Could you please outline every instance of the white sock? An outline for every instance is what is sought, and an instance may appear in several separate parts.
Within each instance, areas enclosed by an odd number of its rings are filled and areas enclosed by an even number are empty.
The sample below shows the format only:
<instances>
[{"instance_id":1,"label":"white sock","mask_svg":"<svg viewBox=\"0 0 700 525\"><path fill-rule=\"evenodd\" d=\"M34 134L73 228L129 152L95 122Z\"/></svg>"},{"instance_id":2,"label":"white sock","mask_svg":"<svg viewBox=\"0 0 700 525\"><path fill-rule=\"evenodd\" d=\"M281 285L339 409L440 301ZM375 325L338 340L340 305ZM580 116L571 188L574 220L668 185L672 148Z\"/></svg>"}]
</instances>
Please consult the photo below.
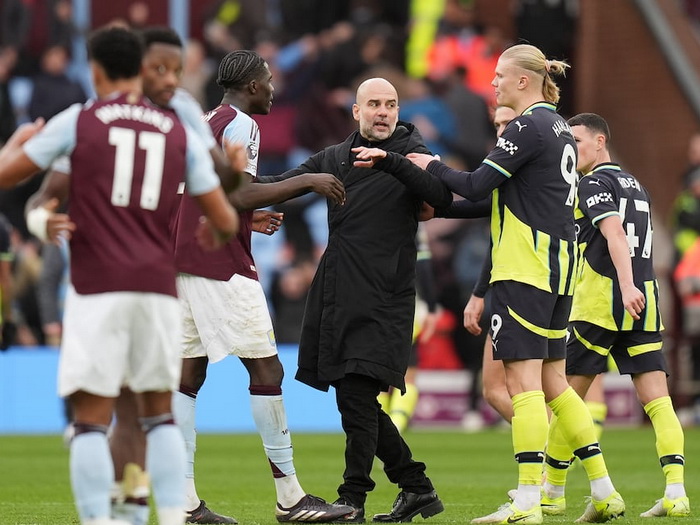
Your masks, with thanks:
<instances>
[{"instance_id":1,"label":"white sock","mask_svg":"<svg viewBox=\"0 0 700 525\"><path fill-rule=\"evenodd\" d=\"M664 496L669 499L675 499L686 496L686 492L683 483L674 483L666 485Z\"/></svg>"},{"instance_id":2,"label":"white sock","mask_svg":"<svg viewBox=\"0 0 700 525\"><path fill-rule=\"evenodd\" d=\"M105 433L93 431L79 434L72 439L70 450L70 473L71 483L78 514L82 523L92 520L110 519L110 495L114 480L114 470L107 437Z\"/></svg>"},{"instance_id":3,"label":"white sock","mask_svg":"<svg viewBox=\"0 0 700 525\"><path fill-rule=\"evenodd\" d=\"M150 474L153 494L159 518L159 523L176 525L180 521L169 521L176 515L182 514L182 520L184 524L185 502L185 448L181 432L177 426L172 424L161 424L153 428L147 433L146 470ZM160 513L165 512L170 518L164 521Z\"/></svg>"},{"instance_id":4,"label":"white sock","mask_svg":"<svg viewBox=\"0 0 700 525\"><path fill-rule=\"evenodd\" d=\"M550 483L545 481L543 485L543 489L545 493L549 498L553 499L561 497L565 495L565 486L561 485L554 485Z\"/></svg>"},{"instance_id":5,"label":"white sock","mask_svg":"<svg viewBox=\"0 0 700 525\"><path fill-rule=\"evenodd\" d=\"M516 497L513 503L519 509L523 511L527 511L540 504L540 493L541 485L529 485L519 484L518 487Z\"/></svg>"},{"instance_id":6,"label":"white sock","mask_svg":"<svg viewBox=\"0 0 700 525\"><path fill-rule=\"evenodd\" d=\"M185 477L185 508L187 511L191 511L196 510L200 503L200 499L197 493L194 478Z\"/></svg>"},{"instance_id":7,"label":"white sock","mask_svg":"<svg viewBox=\"0 0 700 525\"><path fill-rule=\"evenodd\" d=\"M149 520L150 510L148 503L144 504L138 503L123 502L121 503L115 503L112 507L112 511L111 515L113 519L125 521L132 525L147 525Z\"/></svg>"},{"instance_id":8,"label":"white sock","mask_svg":"<svg viewBox=\"0 0 700 525\"><path fill-rule=\"evenodd\" d=\"M305 494L296 477L292 449L291 436L287 427L286 415L282 395L250 395L252 414L259 434L262 439L264 449L272 467L277 495L277 500L283 507L288 508L297 503Z\"/></svg>"},{"instance_id":9,"label":"white sock","mask_svg":"<svg viewBox=\"0 0 700 525\"><path fill-rule=\"evenodd\" d=\"M157 508L158 524L177 525L184 525L186 517L184 511L180 508Z\"/></svg>"},{"instance_id":10,"label":"white sock","mask_svg":"<svg viewBox=\"0 0 700 525\"><path fill-rule=\"evenodd\" d=\"M194 477L194 460L196 448L196 431L195 427L196 399L179 391L173 393L172 406L174 418L184 437L186 452L186 470L185 477L186 499L185 508L190 511L196 509L200 503L200 499L197 493Z\"/></svg>"},{"instance_id":11,"label":"white sock","mask_svg":"<svg viewBox=\"0 0 700 525\"><path fill-rule=\"evenodd\" d=\"M592 498L598 501L600 501L606 498L612 494L615 490L615 489L609 476L604 476L604 477L595 479L590 481L591 491Z\"/></svg>"},{"instance_id":12,"label":"white sock","mask_svg":"<svg viewBox=\"0 0 700 525\"><path fill-rule=\"evenodd\" d=\"M277 496L277 500L282 507L289 508L299 502L305 495L305 493L298 480L296 474L291 475L279 478L274 478Z\"/></svg>"}]
</instances>

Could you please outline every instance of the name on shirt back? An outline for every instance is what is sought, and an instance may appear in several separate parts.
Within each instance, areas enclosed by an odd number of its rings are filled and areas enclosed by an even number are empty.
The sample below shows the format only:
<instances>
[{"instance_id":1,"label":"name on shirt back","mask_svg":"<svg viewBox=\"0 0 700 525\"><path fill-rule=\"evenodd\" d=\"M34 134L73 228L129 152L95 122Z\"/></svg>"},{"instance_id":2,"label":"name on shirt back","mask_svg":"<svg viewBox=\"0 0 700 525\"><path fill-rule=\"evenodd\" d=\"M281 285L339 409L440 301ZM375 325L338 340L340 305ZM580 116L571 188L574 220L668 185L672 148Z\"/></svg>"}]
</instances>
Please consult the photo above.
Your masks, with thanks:
<instances>
[{"instance_id":1,"label":"name on shirt back","mask_svg":"<svg viewBox=\"0 0 700 525\"><path fill-rule=\"evenodd\" d=\"M173 119L161 112L147 107L125 104L108 104L96 110L95 114L98 119L105 124L109 124L116 120L129 120L141 122L155 127L161 132L165 134L169 133L172 129L174 125Z\"/></svg>"}]
</instances>

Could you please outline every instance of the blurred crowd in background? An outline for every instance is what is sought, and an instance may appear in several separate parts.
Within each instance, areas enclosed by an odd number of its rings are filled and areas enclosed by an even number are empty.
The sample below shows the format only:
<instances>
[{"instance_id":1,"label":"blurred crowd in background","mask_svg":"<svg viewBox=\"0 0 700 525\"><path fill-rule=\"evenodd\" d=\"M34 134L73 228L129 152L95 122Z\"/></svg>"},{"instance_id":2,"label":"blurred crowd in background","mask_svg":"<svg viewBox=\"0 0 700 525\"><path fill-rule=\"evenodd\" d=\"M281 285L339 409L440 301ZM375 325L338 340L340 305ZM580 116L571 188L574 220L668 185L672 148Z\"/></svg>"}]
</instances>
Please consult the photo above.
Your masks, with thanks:
<instances>
[{"instance_id":1,"label":"blurred crowd in background","mask_svg":"<svg viewBox=\"0 0 700 525\"><path fill-rule=\"evenodd\" d=\"M324 147L344 140L356 127L350 112L357 85L364 79L381 75L396 85L400 101L400 119L416 124L430 149L450 165L462 169L475 169L496 141L493 125L494 94L491 82L498 55L513 42L524 41L538 46L550 57L568 60L574 66L562 87L561 113L565 117L573 116L575 45L579 0L512 0L510 13L517 35L508 39L499 28L483 24L472 0L199 0L207 4L200 39L188 38L182 85L195 96L205 110L217 106L223 93L215 81L218 63L225 54L239 48L253 49L266 59L274 76L275 98L270 116L257 116L262 138L258 169L260 175L277 174L295 166ZM75 102L84 102L91 94L85 58L78 45L92 27L78 27L74 21L72 0L0 0L0 145L21 123L41 117L48 119ZM24 220L24 202L40 187L41 176L18 188L0 193L0 284L3 290L3 345L31 346L60 344L62 295L67 282L65 249L51 245L44 246L28 233ZM419 366L426 368L465 368L478 372L484 339L472 337L461 327L463 311L488 249L488 220L435 220L427 222L440 310L439 326L434 336L420 347ZM311 194L274 207L285 214L283 230L271 237L255 234L253 248L260 277L270 302L278 343L297 343L306 295L327 236L325 201ZM668 223L674 226L678 262L694 250L698 252L693 263L688 256L682 273L677 272L679 313L693 352L693 379L700 383L700 240L700 134L690 139L687 174L680 174L685 188ZM110 22L139 29L154 24L148 1L125 2L124 15ZM700 1L686 0L682 3L689 17L700 21ZM36 8L41 3L47 16L36 31Z\"/></svg>"}]
</instances>

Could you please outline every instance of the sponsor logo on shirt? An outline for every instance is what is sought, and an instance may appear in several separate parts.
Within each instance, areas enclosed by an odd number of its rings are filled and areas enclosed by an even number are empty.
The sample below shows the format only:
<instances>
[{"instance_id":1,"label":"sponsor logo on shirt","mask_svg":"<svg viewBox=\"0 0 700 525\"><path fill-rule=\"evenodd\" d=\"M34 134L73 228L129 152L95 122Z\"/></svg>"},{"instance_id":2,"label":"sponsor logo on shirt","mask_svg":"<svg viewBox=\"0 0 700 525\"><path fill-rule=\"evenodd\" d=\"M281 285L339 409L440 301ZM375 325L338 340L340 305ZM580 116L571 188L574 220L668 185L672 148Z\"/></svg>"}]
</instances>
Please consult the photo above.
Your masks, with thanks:
<instances>
[{"instance_id":1,"label":"sponsor logo on shirt","mask_svg":"<svg viewBox=\"0 0 700 525\"><path fill-rule=\"evenodd\" d=\"M586 199L586 206L589 208L601 203L613 202L613 196L608 192L603 192L592 196Z\"/></svg>"},{"instance_id":2,"label":"sponsor logo on shirt","mask_svg":"<svg viewBox=\"0 0 700 525\"><path fill-rule=\"evenodd\" d=\"M498 147L502 149L510 155L514 155L517 150L519 149L518 146L500 136L497 141L496 147Z\"/></svg>"}]
</instances>

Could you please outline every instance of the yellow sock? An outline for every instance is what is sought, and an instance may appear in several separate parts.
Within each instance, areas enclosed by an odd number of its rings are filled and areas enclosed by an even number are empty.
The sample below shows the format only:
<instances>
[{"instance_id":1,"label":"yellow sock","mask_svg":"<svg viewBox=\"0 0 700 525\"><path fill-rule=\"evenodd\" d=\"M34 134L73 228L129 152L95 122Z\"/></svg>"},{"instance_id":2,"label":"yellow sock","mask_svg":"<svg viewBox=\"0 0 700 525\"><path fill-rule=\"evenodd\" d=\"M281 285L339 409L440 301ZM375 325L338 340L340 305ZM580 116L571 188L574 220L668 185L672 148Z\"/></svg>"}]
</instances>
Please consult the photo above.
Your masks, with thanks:
<instances>
[{"instance_id":1,"label":"yellow sock","mask_svg":"<svg viewBox=\"0 0 700 525\"><path fill-rule=\"evenodd\" d=\"M391 394L388 392L381 392L377 397L377 401L378 401L383 411L388 414L390 413L391 399Z\"/></svg>"},{"instance_id":2,"label":"yellow sock","mask_svg":"<svg viewBox=\"0 0 700 525\"><path fill-rule=\"evenodd\" d=\"M565 440L573 450L575 455L578 456L587 473L589 480L607 477L608 473L603 456L596 438L592 418L584 402L572 388L568 387L563 393L548 404L558 419L558 425Z\"/></svg>"},{"instance_id":3,"label":"yellow sock","mask_svg":"<svg viewBox=\"0 0 700 525\"><path fill-rule=\"evenodd\" d=\"M644 408L652 423L656 436L656 448L666 480L667 485L674 483L684 483L684 435L681 425L673 408L670 396L664 396L649 402Z\"/></svg>"},{"instance_id":4,"label":"yellow sock","mask_svg":"<svg viewBox=\"0 0 700 525\"><path fill-rule=\"evenodd\" d=\"M400 433L405 431L409 424L415 410L419 394L417 387L414 384L406 383L406 393L402 396L400 391L395 389L392 393L391 402L391 408L389 412L391 418Z\"/></svg>"},{"instance_id":5,"label":"yellow sock","mask_svg":"<svg viewBox=\"0 0 700 525\"><path fill-rule=\"evenodd\" d=\"M607 406L605 403L594 401L584 401L592 417L596 434L596 438L600 441L604 429L604 425L607 414Z\"/></svg>"},{"instance_id":6,"label":"yellow sock","mask_svg":"<svg viewBox=\"0 0 700 525\"><path fill-rule=\"evenodd\" d=\"M528 391L516 395L512 398L514 414L512 421L512 437L515 456L518 465L519 485L541 485L542 465L544 457L544 449L547 437L548 427L548 421L544 393L540 391Z\"/></svg>"},{"instance_id":7,"label":"yellow sock","mask_svg":"<svg viewBox=\"0 0 700 525\"><path fill-rule=\"evenodd\" d=\"M544 468L547 482L553 485L565 486L569 463L573 453L572 449L569 445L562 433L558 419L556 415L552 415L550 422L546 451L546 456Z\"/></svg>"}]
</instances>

